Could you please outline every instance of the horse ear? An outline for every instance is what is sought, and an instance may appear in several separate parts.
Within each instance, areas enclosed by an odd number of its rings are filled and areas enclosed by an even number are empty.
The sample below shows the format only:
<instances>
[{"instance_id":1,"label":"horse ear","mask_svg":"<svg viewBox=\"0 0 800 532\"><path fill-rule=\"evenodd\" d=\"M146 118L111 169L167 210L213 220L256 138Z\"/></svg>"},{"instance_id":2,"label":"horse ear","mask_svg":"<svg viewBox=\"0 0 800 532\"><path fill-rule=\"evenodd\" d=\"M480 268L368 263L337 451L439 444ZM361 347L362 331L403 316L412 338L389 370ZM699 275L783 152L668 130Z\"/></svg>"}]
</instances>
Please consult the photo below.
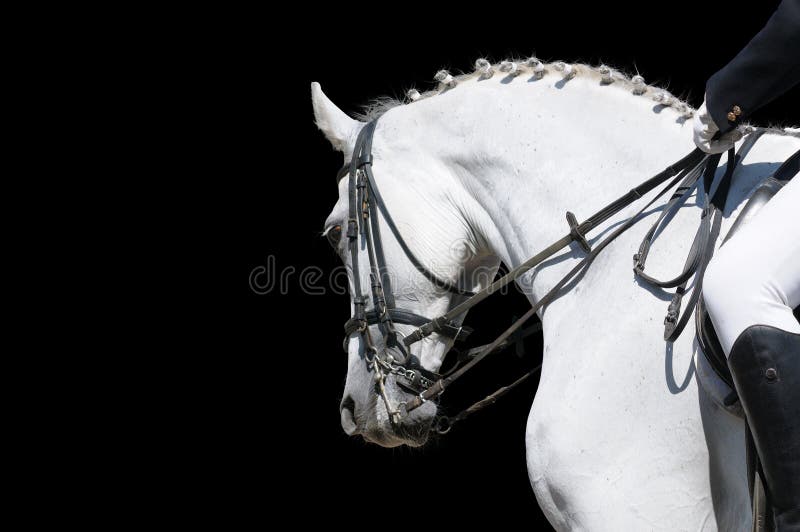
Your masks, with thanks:
<instances>
[{"instance_id":1,"label":"horse ear","mask_svg":"<svg viewBox=\"0 0 800 532\"><path fill-rule=\"evenodd\" d=\"M316 124L337 151L345 152L348 144L360 127L360 122L349 117L332 102L322 91L320 84L313 81L311 85L312 101Z\"/></svg>"}]
</instances>

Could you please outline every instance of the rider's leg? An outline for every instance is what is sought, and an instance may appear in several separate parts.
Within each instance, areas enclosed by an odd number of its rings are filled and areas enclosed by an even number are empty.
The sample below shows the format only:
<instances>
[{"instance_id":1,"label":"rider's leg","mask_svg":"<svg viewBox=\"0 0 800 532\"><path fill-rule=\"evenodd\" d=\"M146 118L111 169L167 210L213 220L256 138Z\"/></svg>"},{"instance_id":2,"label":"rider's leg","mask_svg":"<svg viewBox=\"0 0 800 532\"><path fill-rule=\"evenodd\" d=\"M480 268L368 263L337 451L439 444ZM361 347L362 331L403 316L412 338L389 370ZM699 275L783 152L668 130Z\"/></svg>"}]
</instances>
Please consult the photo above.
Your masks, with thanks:
<instances>
[{"instance_id":1,"label":"rider's leg","mask_svg":"<svg viewBox=\"0 0 800 532\"><path fill-rule=\"evenodd\" d=\"M755 440L773 507L778 530L800 530L800 327L792 312L800 303L800 176L788 184L745 226L717 252L706 271L703 288L705 301L722 346L729 359L729 364L739 396Z\"/></svg>"},{"instance_id":2,"label":"rider's leg","mask_svg":"<svg viewBox=\"0 0 800 532\"><path fill-rule=\"evenodd\" d=\"M782 188L771 201L764 206L751 221L717 251L707 268L703 286L704 298L724 352L729 355L734 342L743 331L752 325L766 324L791 332L800 333L800 326L791 311L800 303L800 175Z\"/></svg>"}]
</instances>

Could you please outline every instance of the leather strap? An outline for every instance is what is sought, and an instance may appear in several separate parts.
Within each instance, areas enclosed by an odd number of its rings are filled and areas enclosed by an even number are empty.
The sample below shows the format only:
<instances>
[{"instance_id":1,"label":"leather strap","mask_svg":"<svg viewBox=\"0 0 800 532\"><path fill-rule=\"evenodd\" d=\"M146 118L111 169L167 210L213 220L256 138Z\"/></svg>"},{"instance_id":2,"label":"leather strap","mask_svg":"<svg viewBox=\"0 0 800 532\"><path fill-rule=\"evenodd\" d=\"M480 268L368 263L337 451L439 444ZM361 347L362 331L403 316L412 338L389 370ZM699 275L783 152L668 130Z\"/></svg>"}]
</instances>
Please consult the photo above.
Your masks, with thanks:
<instances>
[{"instance_id":1,"label":"leather strap","mask_svg":"<svg viewBox=\"0 0 800 532\"><path fill-rule=\"evenodd\" d=\"M474 403L454 416L441 416L437 419L434 427L437 433L442 434L448 433L455 424L497 402L497 400L525 382L528 378L537 373L541 370L542 364L540 364L527 372L510 384L502 387L498 389L484 398Z\"/></svg>"},{"instance_id":2,"label":"leather strap","mask_svg":"<svg viewBox=\"0 0 800 532\"><path fill-rule=\"evenodd\" d=\"M653 241L666 227L694 190L698 183L699 173L690 175L686 182L681 184L659 217L646 234L637 252L634 256L634 274L649 284L663 288L672 288L684 285L696 272L702 259L703 252L709 244L712 217L707 216L706 210L701 215L701 222L696 233L688 256L683 271L673 279L662 281L650 276L644 272L648 254ZM732 171L732 166L736 166L746 155L764 131L758 130L748 136L732 163L730 157L734 150L729 152L728 170ZM710 190L721 154L717 154L710 157L705 166L705 170L703 174L703 185L707 196ZM722 177L715 196L717 203L727 197L731 178L729 174ZM698 171L703 169L699 166Z\"/></svg>"},{"instance_id":3,"label":"leather strap","mask_svg":"<svg viewBox=\"0 0 800 532\"><path fill-rule=\"evenodd\" d=\"M407 310L393 308L387 310L389 316L392 322L414 326L419 326L429 322L429 318L419 315ZM366 311L364 320L358 320L354 318L349 319L345 324L345 333L349 335L359 331L365 323L369 325L376 325L380 323L381 319L375 310ZM462 327L452 321L443 325L439 333L449 338L460 341L465 340L471 334L472 329L468 327Z\"/></svg>"},{"instance_id":4,"label":"leather strap","mask_svg":"<svg viewBox=\"0 0 800 532\"><path fill-rule=\"evenodd\" d=\"M688 322L701 294L704 272L713 255L715 246L720 232L723 212L735 169L752 148L764 131L758 130L746 138L737 155L733 149L729 150L726 168L712 197L710 193L721 154L712 155L706 163L703 175L703 200L705 204L701 213L701 220L694 238L682 272L673 279L662 281L644 273L647 256L656 234L660 233L687 199L698 183L697 177L692 181L683 183L670 200L662 213L645 236L634 259L634 274L647 283L662 288L676 288L668 308L664 323L664 341L674 342L681 334ZM695 278L694 286L685 310L681 316L682 300L687 291L688 281Z\"/></svg>"},{"instance_id":5,"label":"leather strap","mask_svg":"<svg viewBox=\"0 0 800 532\"><path fill-rule=\"evenodd\" d=\"M757 135L745 142L746 150L740 150L739 156L735 156L734 148L729 150L726 169L714 194L709 201L708 196L717 166L718 161L721 155L709 159L704 175L705 205L701 215L701 223L694 243L692 247L699 257L694 274L694 285L691 295L682 315L680 314L682 299L686 292L689 276L677 288L668 307L667 314L664 321L664 341L674 342L680 335L689 321L702 292L702 287L705 271L713 255L715 246L720 232L724 209L734 172L738 164L761 135ZM687 263L691 257L691 251Z\"/></svg>"},{"instance_id":6,"label":"leather strap","mask_svg":"<svg viewBox=\"0 0 800 532\"><path fill-rule=\"evenodd\" d=\"M634 274L649 284L663 288L670 288L678 286L692 276L698 266L700 257L699 249L703 246L698 246L703 234L702 225L698 229L683 271L676 277L667 281L661 281L645 273L646 260L655 235L660 234L673 217L686 201L696 187L701 173L699 166L696 171L690 173L677 189L658 218L645 235L637 253L633 257L633 265Z\"/></svg>"},{"instance_id":7,"label":"leather strap","mask_svg":"<svg viewBox=\"0 0 800 532\"><path fill-rule=\"evenodd\" d=\"M365 171L369 184L371 193L375 199L375 203L383 216L399 245L416 269L432 283L436 286L444 289L452 293L460 295L473 296L474 292L462 289L449 281L442 279L425 267L409 247L396 225L380 193L371 170L370 166L366 166Z\"/></svg>"},{"instance_id":8,"label":"leather strap","mask_svg":"<svg viewBox=\"0 0 800 532\"><path fill-rule=\"evenodd\" d=\"M778 169L772 177L778 181L787 182L800 172L800 149L787 159Z\"/></svg>"},{"instance_id":9,"label":"leather strap","mask_svg":"<svg viewBox=\"0 0 800 532\"><path fill-rule=\"evenodd\" d=\"M686 308L680 316L681 301L686 291L688 280L683 282L677 289L669 305L665 320L664 341L674 342L681 334L689 320L700 296L702 289L702 283L705 270L713 254L715 243L718 237L721 225L722 213L719 209L714 209L712 215L706 207L703 216L706 221L712 216L711 229L706 240L705 246L702 250L702 257L695 274L695 284Z\"/></svg>"}]
</instances>

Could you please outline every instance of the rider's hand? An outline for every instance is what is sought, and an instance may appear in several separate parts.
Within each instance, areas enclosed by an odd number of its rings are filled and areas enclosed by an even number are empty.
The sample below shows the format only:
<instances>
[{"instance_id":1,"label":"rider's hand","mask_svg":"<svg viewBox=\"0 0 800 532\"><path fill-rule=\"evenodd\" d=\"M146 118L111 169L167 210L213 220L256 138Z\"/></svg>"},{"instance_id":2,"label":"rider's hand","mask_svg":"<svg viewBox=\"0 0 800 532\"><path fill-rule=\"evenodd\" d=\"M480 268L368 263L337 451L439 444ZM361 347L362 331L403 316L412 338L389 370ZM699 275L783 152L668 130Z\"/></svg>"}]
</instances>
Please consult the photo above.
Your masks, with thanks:
<instances>
[{"instance_id":1,"label":"rider's hand","mask_svg":"<svg viewBox=\"0 0 800 532\"><path fill-rule=\"evenodd\" d=\"M703 151L710 154L715 154L724 152L733 147L735 143L742 138L742 134L737 128L731 131L714 140L711 139L719 130L708 111L704 100L700 108L695 112L693 121L694 135L694 141L697 147Z\"/></svg>"}]
</instances>

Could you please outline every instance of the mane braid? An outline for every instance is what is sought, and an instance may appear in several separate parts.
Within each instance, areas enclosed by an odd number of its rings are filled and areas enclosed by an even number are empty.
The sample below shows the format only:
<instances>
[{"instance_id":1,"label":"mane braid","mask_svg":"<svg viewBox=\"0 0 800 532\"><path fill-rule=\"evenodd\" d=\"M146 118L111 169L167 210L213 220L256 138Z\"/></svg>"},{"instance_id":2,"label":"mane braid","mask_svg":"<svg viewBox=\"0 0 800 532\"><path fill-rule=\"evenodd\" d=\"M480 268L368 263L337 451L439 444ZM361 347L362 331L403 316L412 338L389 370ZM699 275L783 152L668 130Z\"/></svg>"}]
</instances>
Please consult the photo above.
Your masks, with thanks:
<instances>
[{"instance_id":1,"label":"mane braid","mask_svg":"<svg viewBox=\"0 0 800 532\"><path fill-rule=\"evenodd\" d=\"M474 72L456 75L441 69L435 76L436 88L426 91L412 88L407 91L405 101L387 96L379 97L369 101L354 118L366 122L379 118L390 109L435 96L466 81L490 78L495 72L499 72L504 76L526 76L540 78L551 73L567 80L578 76L597 80L600 86L612 86L626 90L634 97L646 97L663 106L672 108L683 118L688 120L696 111L688 102L675 96L664 88L647 84L640 74L631 76L616 68L606 65L593 66L582 63L569 63L562 61L543 62L535 57L525 59L511 58L494 64L480 57L474 64ZM800 129L796 127L783 127L769 126L761 128L772 134L787 135L800 138ZM757 129L750 125L743 125L748 132Z\"/></svg>"}]
</instances>

